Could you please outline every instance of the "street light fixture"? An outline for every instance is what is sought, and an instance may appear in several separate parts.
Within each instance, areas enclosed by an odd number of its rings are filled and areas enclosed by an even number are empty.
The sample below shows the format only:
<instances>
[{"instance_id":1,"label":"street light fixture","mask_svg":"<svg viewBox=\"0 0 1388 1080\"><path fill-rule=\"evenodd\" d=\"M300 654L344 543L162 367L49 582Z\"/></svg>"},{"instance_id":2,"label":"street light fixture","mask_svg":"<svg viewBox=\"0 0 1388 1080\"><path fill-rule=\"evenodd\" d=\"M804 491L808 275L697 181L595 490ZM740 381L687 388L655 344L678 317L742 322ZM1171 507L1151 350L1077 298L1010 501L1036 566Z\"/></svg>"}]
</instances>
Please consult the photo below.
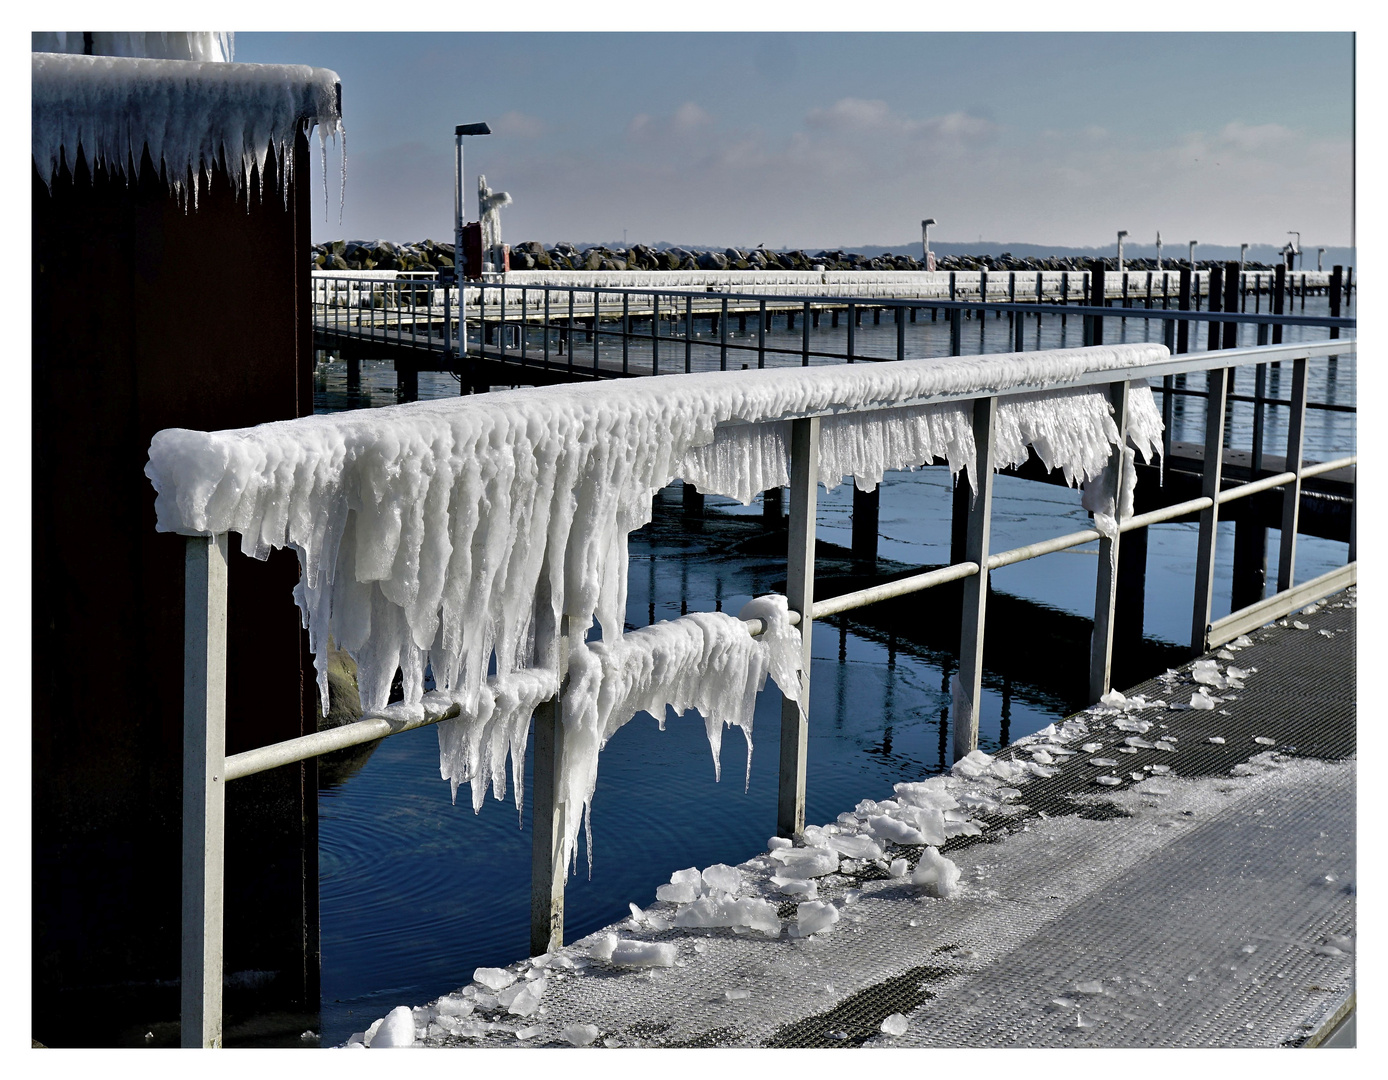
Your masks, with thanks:
<instances>
[{"instance_id":1,"label":"street light fixture","mask_svg":"<svg viewBox=\"0 0 1388 1080\"><path fill-rule=\"evenodd\" d=\"M1189 241L1189 260L1192 271L1195 269L1195 263L1194 254L1198 241L1194 240Z\"/></svg>"},{"instance_id":2,"label":"street light fixture","mask_svg":"<svg viewBox=\"0 0 1388 1080\"><path fill-rule=\"evenodd\" d=\"M1288 230L1288 235L1296 236L1295 243L1292 252L1294 258L1301 256L1300 232L1293 230ZM1293 265L1290 269L1295 269L1295 261Z\"/></svg>"},{"instance_id":3,"label":"street light fixture","mask_svg":"<svg viewBox=\"0 0 1388 1080\"><path fill-rule=\"evenodd\" d=\"M1158 229L1156 236L1156 268L1158 271L1162 269L1162 249L1163 245L1160 231Z\"/></svg>"},{"instance_id":4,"label":"street light fixture","mask_svg":"<svg viewBox=\"0 0 1388 1080\"><path fill-rule=\"evenodd\" d=\"M930 269L929 265L930 259L929 255L928 234L929 226L936 224L936 219L930 218L921 220L922 230L923 257L922 261L925 268Z\"/></svg>"},{"instance_id":5,"label":"street light fixture","mask_svg":"<svg viewBox=\"0 0 1388 1080\"><path fill-rule=\"evenodd\" d=\"M1244 269L1246 261L1246 253L1250 245L1247 243L1241 243L1240 248L1240 272L1242 273Z\"/></svg>"},{"instance_id":6,"label":"street light fixture","mask_svg":"<svg viewBox=\"0 0 1388 1080\"><path fill-rule=\"evenodd\" d=\"M1324 247L1318 247L1317 252L1317 268L1318 272L1323 271L1323 255L1327 249Z\"/></svg>"},{"instance_id":7,"label":"street light fixture","mask_svg":"<svg viewBox=\"0 0 1388 1080\"><path fill-rule=\"evenodd\" d=\"M1123 271L1123 240L1129 233L1125 230L1119 230L1117 233L1117 271L1121 274Z\"/></svg>"}]
</instances>

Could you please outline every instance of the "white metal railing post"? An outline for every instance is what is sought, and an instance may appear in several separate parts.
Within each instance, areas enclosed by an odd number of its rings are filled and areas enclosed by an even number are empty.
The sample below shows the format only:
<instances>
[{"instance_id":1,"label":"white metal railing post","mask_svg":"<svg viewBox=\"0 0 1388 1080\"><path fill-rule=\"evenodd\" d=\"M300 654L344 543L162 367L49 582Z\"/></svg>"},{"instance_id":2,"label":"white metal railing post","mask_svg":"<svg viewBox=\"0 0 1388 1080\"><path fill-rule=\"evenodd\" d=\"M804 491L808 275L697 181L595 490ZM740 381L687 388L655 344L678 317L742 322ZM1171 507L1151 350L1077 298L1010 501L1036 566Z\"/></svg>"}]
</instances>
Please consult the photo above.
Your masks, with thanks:
<instances>
[{"instance_id":1,"label":"white metal railing post","mask_svg":"<svg viewBox=\"0 0 1388 1080\"><path fill-rule=\"evenodd\" d=\"M1200 511L1196 577L1193 603L1191 649L1198 654L1206 651L1211 617L1215 574L1216 537L1218 520L1218 497L1222 482L1222 452L1224 439L1226 406L1230 368L1219 368L1208 371L1208 391L1202 471L1202 496L1211 500L1210 505Z\"/></svg>"},{"instance_id":2,"label":"white metal railing post","mask_svg":"<svg viewBox=\"0 0 1388 1080\"><path fill-rule=\"evenodd\" d=\"M1307 402L1307 359L1303 357L1292 361L1292 384L1288 420L1287 450L1284 470L1297 475L1284 491L1278 571L1278 593L1290 589L1293 585L1302 478L1304 431Z\"/></svg>"},{"instance_id":3,"label":"white metal railing post","mask_svg":"<svg viewBox=\"0 0 1388 1080\"><path fill-rule=\"evenodd\" d=\"M564 900L567 866L563 860L563 840L565 833L565 817L559 788L564 738L563 693L568 664L569 642L568 615L560 617L560 631L555 639L560 690L553 699L538 706L534 715L534 744L532 798L532 848L530 944L531 955L539 955L562 948L564 936Z\"/></svg>"},{"instance_id":4,"label":"white metal railing post","mask_svg":"<svg viewBox=\"0 0 1388 1080\"><path fill-rule=\"evenodd\" d=\"M814 591L815 529L817 508L819 417L792 420L786 593L789 610L799 613L802 642L802 666L798 704L782 696L777 823L777 835L796 838L804 832L806 772Z\"/></svg>"},{"instance_id":5,"label":"white metal railing post","mask_svg":"<svg viewBox=\"0 0 1388 1080\"><path fill-rule=\"evenodd\" d=\"M1110 689L1118 576L1119 534L1100 538L1089 676L1089 701L1095 704ZM1121 526L1123 497L1123 463L1126 450L1129 383L1121 380L1110 385L1108 393L1118 431L1118 444L1105 469L1101 481L1104 491L1113 493L1115 526Z\"/></svg>"},{"instance_id":6,"label":"white metal railing post","mask_svg":"<svg viewBox=\"0 0 1388 1080\"><path fill-rule=\"evenodd\" d=\"M961 627L960 665L957 677L961 693L954 703L953 759L957 761L977 748L978 739L986 602L988 590L988 559L991 523L991 500L994 478L992 465L997 399L991 397L975 399L973 411L973 430L975 442L973 473L977 486L968 516L964 560L978 564L978 573L964 579Z\"/></svg>"},{"instance_id":7,"label":"white metal railing post","mask_svg":"<svg viewBox=\"0 0 1388 1080\"><path fill-rule=\"evenodd\" d=\"M227 535L189 537L185 547L183 800L181 1014L181 1046L219 1048L222 1042L224 824L225 820L225 714L227 611Z\"/></svg>"}]
</instances>

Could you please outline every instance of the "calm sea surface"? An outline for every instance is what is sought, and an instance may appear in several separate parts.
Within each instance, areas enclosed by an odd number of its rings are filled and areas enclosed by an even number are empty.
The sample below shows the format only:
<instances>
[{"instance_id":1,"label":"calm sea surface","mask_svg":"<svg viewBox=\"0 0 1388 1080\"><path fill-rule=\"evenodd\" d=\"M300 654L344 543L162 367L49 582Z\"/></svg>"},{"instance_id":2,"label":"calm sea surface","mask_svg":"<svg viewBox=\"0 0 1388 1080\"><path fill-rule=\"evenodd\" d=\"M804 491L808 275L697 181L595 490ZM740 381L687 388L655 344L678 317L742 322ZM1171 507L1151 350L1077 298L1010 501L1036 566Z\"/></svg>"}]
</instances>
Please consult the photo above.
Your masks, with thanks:
<instances>
[{"instance_id":1,"label":"calm sea surface","mask_svg":"<svg viewBox=\"0 0 1388 1080\"><path fill-rule=\"evenodd\" d=\"M319 791L323 1046L339 1043L398 1004L418 1005L465 984L477 966L502 966L528 954L530 810L491 800L474 816L466 787L456 807L439 775L436 732L428 728L383 740L355 771ZM775 825L778 701L773 689L757 703L750 785L743 791L745 746L736 731L724 738L722 782L717 784L702 721L696 714L669 718L664 732L644 713L616 734L602 756L593 808L593 870L570 879L566 899L566 939L573 940L624 916L629 900L645 906L674 869L745 860L764 850ZM867 627L818 624L814 633L806 821L825 823L866 797L883 797L895 782L934 774L947 766L951 655ZM760 509L709 496L703 527L688 528L681 517L679 486L659 495L655 522L631 537L628 623L636 627L696 610L731 610L784 581L784 559L730 550L753 536ZM881 491L881 558L909 565L948 563L950 482L943 467L887 475ZM1196 526L1168 524L1150 528L1145 636L1175 644L1188 637ZM1077 491L1000 476L995 492L992 545L1000 550L1089 526ZM994 589L1058 611L1091 617L1098 546L1088 546L994 571ZM1060 719L1077 706L1054 691L989 674L985 675L980 743L988 751ZM361 392L348 394L344 363L330 360L317 368L316 411L393 405L395 378L390 362L361 362ZM1355 451L1354 415L1312 410L1307 420L1307 456L1315 461ZM1354 360L1311 362L1311 400L1355 403ZM819 496L818 539L847 546L851 536L851 482ZM1297 581L1344 565L1347 545L1302 536L1298 543ZM1010 351L1007 319L965 323L965 353ZM907 324L907 356L947 354L948 323ZM1028 325L1027 348L1079 345L1080 319L1047 319L1039 335ZM895 357L896 327L865 321L856 331L856 349L868 355ZM1216 619L1229 611L1233 525L1220 525ZM1159 324L1111 319L1104 326L1108 341L1161 340ZM1189 442L1202 438L1203 402L1193 398L1189 409L1177 407L1173 438ZM1249 446L1252 406L1234 403L1229 445ZM448 375L420 374L420 397L456 396L459 384ZM1282 409L1268 409L1265 446L1275 455L1286 445ZM811 348L842 348L845 327L830 328L811 331ZM716 337L695 351L695 370L718 367ZM768 334L768 342L799 348L799 327ZM1287 328L1287 341L1324 339L1325 331ZM683 368L683 339L660 352ZM1236 392L1252 392L1252 369L1242 369ZM1269 537L1269 578L1275 581L1276 530ZM1290 384L1274 373L1268 390L1285 397ZM1325 298L1311 297L1305 313L1328 313ZM929 593L923 595L920 618L930 619Z\"/></svg>"}]
</instances>

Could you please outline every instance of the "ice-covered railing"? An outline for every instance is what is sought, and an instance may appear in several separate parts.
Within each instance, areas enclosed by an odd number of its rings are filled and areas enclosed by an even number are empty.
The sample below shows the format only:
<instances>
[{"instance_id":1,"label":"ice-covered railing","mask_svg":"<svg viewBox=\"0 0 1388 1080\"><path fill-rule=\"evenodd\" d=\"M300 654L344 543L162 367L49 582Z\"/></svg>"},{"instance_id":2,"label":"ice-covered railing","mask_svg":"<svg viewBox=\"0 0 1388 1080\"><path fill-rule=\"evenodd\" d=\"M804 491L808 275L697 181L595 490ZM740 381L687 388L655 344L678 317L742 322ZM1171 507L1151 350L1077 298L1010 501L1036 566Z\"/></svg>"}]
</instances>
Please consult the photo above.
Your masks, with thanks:
<instances>
[{"instance_id":1,"label":"ice-covered railing","mask_svg":"<svg viewBox=\"0 0 1388 1080\"><path fill-rule=\"evenodd\" d=\"M187 918L212 919L203 881L220 814L220 782L424 724L460 720L440 733L444 777L503 794L508 755L515 775L525 752L525 718L535 712L532 952L561 943L563 882L592 793L601 744L638 711L697 708L704 713L716 762L723 723L750 729L751 701L769 673L783 689L778 833L794 837L803 831L809 647L812 621L957 579L966 582L954 738L956 760L976 747L987 575L991 569L1100 540L1090 672L1094 700L1108 691L1118 542L1124 531L1198 512L1201 517L1195 612L1197 648L1272 610L1263 604L1209 625L1215 528L1220 503L1288 485L1277 604L1306 603L1328 577L1290 589L1300 480L1355 459L1302 466L1301 441L1307 357L1353 352L1353 344L1330 342L1173 357L1160 345L1115 345L1037 353L702 374L522 390L321 416L214 433L169 429L155 435L146 471L155 486L159 529L189 535L185 599L185 795ZM317 655L332 637L356 657L366 719L347 727L224 757L221 691L227 538L240 532L243 552L264 559L275 546L295 549L303 571L295 594ZM789 484L787 597L759 599L738 618L706 612L624 634L628 533L650 520L652 495L675 478L748 502L758 491ZM815 492L851 476L871 488L885 470L942 461L972 484L963 562L821 601L813 599ZM1208 372L1205 496L1133 517L1133 455L1155 451L1162 431L1146 380L1179 372ZM1230 367L1276 361L1294 365L1286 472L1226 490L1220 472ZM993 472L1032 455L1085 489L1096 527L999 553L988 542ZM203 1016L213 961L207 936L184 975L185 1016ZM391 676L403 674L404 701L386 706ZM437 689L424 693L426 667Z\"/></svg>"},{"instance_id":2,"label":"ice-covered railing","mask_svg":"<svg viewBox=\"0 0 1388 1080\"><path fill-rule=\"evenodd\" d=\"M39 53L32 55L32 154L39 175L50 187L64 162L73 169L81 149L90 167L129 177L137 171L144 149L186 206L190 195L196 208L198 182L209 182L215 168L224 166L238 194L249 191L253 169L263 186L267 161L274 156L287 197L295 137L316 127L325 157L327 135L342 136L339 77L331 70L298 65L269 65Z\"/></svg>"}]
</instances>

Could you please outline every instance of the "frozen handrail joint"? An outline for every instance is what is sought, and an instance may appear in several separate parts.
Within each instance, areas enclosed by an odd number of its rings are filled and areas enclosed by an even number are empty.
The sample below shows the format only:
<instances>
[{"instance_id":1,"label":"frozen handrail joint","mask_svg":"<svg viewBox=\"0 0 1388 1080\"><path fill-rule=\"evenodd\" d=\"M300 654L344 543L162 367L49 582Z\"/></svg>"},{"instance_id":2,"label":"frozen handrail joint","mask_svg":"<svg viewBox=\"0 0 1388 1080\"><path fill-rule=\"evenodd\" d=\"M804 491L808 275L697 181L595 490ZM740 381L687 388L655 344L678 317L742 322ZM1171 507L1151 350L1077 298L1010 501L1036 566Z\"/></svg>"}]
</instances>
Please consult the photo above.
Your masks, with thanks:
<instances>
[{"instance_id":1,"label":"frozen handrail joint","mask_svg":"<svg viewBox=\"0 0 1388 1080\"><path fill-rule=\"evenodd\" d=\"M331 70L299 65L269 65L39 53L32 55L32 154L39 175L50 188L64 162L74 169L80 147L89 165L131 179L146 149L186 208L190 194L195 209L199 182L209 182L216 166L225 166L238 196L245 190L248 198L253 169L263 185L268 158L273 154L287 196L296 134L316 128L325 157L327 135L342 135L339 77Z\"/></svg>"}]
</instances>

